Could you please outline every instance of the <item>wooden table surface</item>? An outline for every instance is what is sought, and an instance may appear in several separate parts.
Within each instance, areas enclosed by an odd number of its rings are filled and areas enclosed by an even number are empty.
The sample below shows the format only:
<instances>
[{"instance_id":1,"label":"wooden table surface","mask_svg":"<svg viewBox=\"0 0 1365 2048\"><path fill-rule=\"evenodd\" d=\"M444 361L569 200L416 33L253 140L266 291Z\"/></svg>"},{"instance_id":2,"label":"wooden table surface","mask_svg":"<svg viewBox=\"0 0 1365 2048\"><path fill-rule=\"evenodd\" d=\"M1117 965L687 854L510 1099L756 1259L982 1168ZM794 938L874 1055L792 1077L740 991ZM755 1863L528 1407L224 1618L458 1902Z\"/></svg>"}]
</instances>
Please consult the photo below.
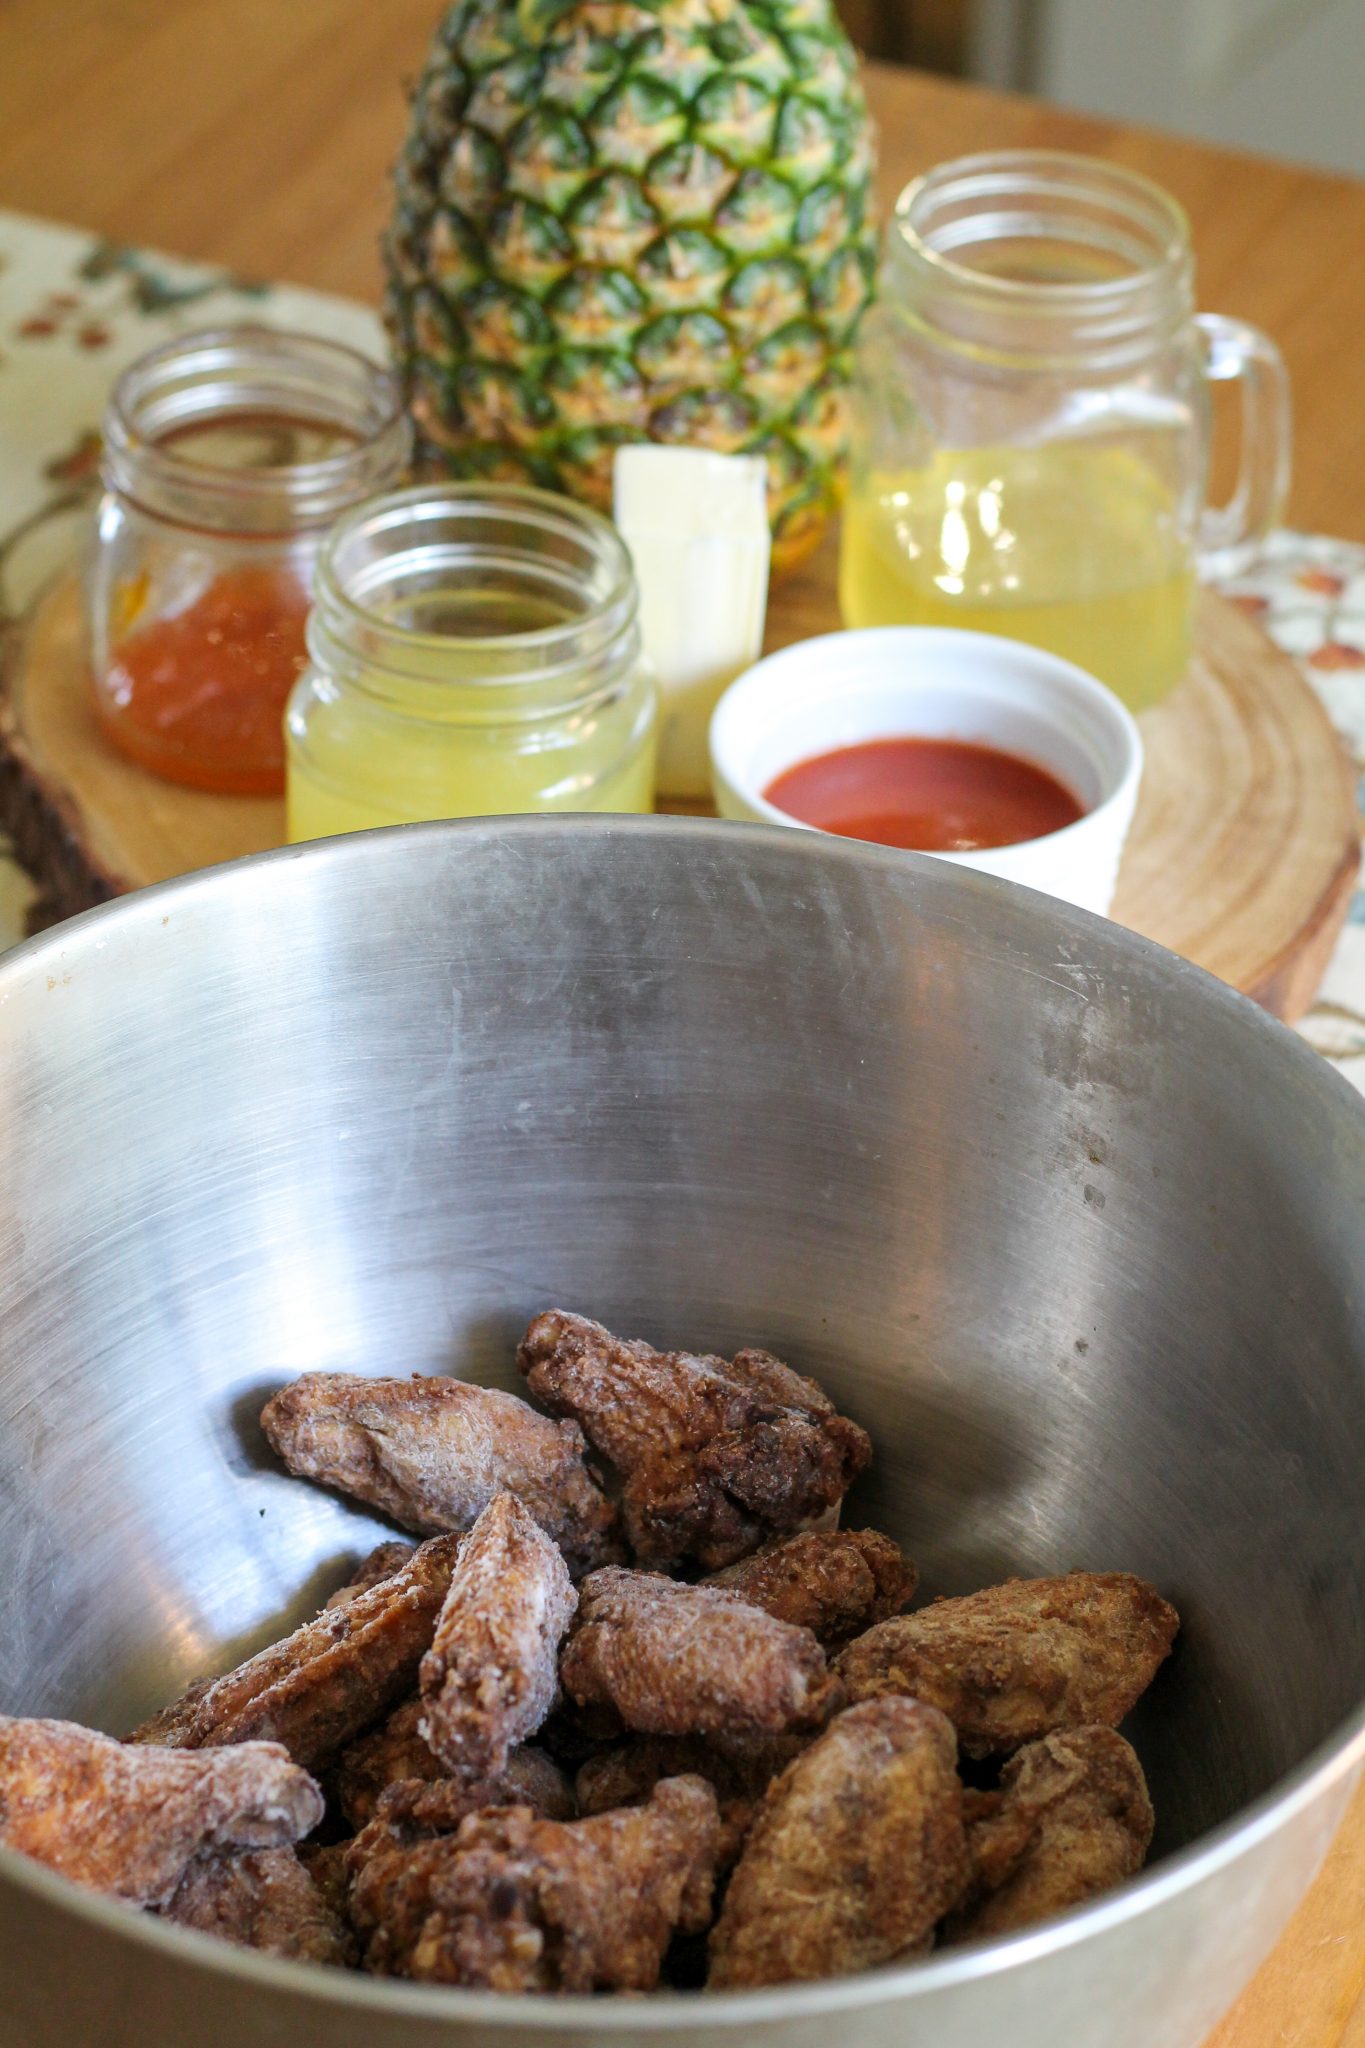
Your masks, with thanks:
<instances>
[{"instance_id":1,"label":"wooden table surface","mask_svg":"<svg viewBox=\"0 0 1365 2048\"><path fill-rule=\"evenodd\" d=\"M432 0L0 0L0 205L87 225L114 237L371 300L378 290L376 237L387 209L387 173L405 121L398 81L415 73L440 5ZM933 161L988 147L1046 146L1088 151L1143 170L1178 195L1193 220L1201 305L1264 325L1287 356L1295 392L1297 448L1289 518L1296 525L1365 541L1365 260L1365 185L883 67L871 67L868 82L881 133L883 201ZM1365 1791L1286 1941L1209 2044L1209 2048L1365 2048Z\"/></svg>"}]
</instances>

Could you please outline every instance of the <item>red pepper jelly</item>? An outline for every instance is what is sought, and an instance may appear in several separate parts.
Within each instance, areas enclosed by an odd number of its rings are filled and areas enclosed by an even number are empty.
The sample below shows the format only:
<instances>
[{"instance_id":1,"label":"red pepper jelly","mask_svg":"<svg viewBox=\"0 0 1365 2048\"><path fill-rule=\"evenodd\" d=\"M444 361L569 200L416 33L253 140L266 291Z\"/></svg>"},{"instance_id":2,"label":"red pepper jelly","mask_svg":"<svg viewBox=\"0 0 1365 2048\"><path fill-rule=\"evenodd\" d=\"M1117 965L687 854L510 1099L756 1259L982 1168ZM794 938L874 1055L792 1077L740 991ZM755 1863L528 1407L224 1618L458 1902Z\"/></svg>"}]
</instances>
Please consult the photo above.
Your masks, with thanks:
<instances>
[{"instance_id":1,"label":"red pepper jelly","mask_svg":"<svg viewBox=\"0 0 1365 2048\"><path fill-rule=\"evenodd\" d=\"M189 605L134 630L115 645L97 702L105 729L123 753L164 778L220 793L271 794L283 789L284 759L283 716L289 695L306 662L305 626L310 606L309 589L287 568L242 566L223 570Z\"/></svg>"},{"instance_id":2,"label":"red pepper jelly","mask_svg":"<svg viewBox=\"0 0 1365 2048\"><path fill-rule=\"evenodd\" d=\"M120 752L165 779L224 794L279 795L284 785L283 719L288 698L307 661L305 635L316 552L338 514L396 480L407 460L408 431L392 373L343 346L280 330L242 327L185 335L140 359L118 381L104 419L104 484L90 594L95 703L103 728Z\"/></svg>"}]
</instances>

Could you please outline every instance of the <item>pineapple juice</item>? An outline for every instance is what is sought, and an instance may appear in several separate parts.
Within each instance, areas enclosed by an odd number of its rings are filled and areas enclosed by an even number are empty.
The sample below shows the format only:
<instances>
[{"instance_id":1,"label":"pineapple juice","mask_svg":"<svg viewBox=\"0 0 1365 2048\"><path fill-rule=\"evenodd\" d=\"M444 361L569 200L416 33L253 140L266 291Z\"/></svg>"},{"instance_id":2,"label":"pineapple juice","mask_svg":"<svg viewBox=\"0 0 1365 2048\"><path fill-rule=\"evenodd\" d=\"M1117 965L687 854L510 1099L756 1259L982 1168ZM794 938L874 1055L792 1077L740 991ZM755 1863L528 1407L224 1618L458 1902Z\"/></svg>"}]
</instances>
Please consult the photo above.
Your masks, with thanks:
<instances>
[{"instance_id":1,"label":"pineapple juice","mask_svg":"<svg viewBox=\"0 0 1365 2048\"><path fill-rule=\"evenodd\" d=\"M492 683L487 707L478 702L481 684L452 684L448 718L426 683L406 695L399 680L386 676L377 691L339 683L314 669L297 689L286 724L288 837L295 842L397 822L542 811L648 812L653 806L655 754L652 685L605 690L564 710L531 709L527 716L510 716ZM366 606L371 617L415 635L487 642L561 625L567 616L563 607L527 594L462 583L447 590L430 589Z\"/></svg>"},{"instance_id":2,"label":"pineapple juice","mask_svg":"<svg viewBox=\"0 0 1365 2048\"><path fill-rule=\"evenodd\" d=\"M855 475L844 512L839 593L844 623L856 628L897 624L948 626L1000 634L1048 649L1100 678L1135 712L1161 700L1184 675L1190 653L1194 583L1192 561L1171 488L1141 456L1129 448L1073 441L940 452L925 469Z\"/></svg>"}]
</instances>

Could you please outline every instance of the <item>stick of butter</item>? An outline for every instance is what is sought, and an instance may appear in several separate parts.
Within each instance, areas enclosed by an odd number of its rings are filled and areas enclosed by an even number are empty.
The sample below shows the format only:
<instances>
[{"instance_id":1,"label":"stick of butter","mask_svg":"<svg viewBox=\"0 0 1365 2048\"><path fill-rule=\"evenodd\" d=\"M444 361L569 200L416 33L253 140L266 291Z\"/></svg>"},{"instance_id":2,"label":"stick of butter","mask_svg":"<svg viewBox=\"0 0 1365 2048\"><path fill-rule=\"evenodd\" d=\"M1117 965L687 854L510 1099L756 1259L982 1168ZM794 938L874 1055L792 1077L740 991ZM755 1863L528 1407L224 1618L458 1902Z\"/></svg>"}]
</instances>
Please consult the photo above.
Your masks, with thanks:
<instances>
[{"instance_id":1,"label":"stick of butter","mask_svg":"<svg viewBox=\"0 0 1365 2048\"><path fill-rule=\"evenodd\" d=\"M766 504L766 465L762 457L729 455L682 447L634 443L617 449L614 467L614 518L633 558L640 593L642 642L661 685L658 788L664 796L699 798L710 794L707 735L710 716L721 693L760 654L766 606L770 543Z\"/></svg>"}]
</instances>

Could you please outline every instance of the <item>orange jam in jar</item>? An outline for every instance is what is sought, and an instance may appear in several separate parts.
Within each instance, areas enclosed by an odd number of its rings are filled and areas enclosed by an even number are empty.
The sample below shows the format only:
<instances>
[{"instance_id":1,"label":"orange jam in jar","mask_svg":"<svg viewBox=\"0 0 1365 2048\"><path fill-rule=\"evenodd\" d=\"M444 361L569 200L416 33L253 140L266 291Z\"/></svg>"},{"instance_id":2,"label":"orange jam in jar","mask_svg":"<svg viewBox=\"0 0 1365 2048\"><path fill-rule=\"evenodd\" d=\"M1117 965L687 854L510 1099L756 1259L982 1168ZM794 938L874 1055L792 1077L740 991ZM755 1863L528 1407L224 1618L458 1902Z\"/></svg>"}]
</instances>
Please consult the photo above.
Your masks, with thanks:
<instances>
[{"instance_id":1,"label":"orange jam in jar","mask_svg":"<svg viewBox=\"0 0 1365 2048\"><path fill-rule=\"evenodd\" d=\"M394 380L386 370L340 345L276 330L243 328L186 335L141 359L118 381L105 419L104 483L89 594L96 709L106 733L125 755L165 779L220 793L277 794L284 790L284 705L306 661L304 633L318 548L338 514L394 481L407 462L408 436Z\"/></svg>"}]
</instances>

